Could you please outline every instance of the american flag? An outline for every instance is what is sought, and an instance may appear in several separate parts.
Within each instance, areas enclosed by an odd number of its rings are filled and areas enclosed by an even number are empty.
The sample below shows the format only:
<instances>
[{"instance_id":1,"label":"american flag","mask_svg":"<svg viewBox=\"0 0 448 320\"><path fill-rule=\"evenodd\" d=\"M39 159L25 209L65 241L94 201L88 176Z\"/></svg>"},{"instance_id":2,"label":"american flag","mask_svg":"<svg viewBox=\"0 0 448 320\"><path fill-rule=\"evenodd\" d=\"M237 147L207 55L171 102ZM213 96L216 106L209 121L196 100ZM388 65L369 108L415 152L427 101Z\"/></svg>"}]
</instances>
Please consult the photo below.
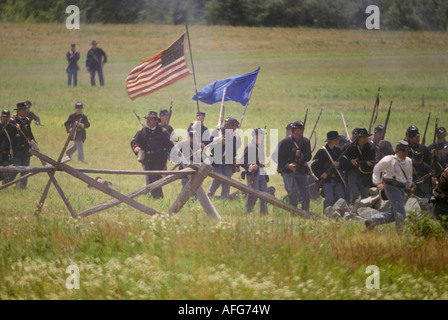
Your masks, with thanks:
<instances>
[{"instance_id":1,"label":"american flag","mask_svg":"<svg viewBox=\"0 0 448 320\"><path fill-rule=\"evenodd\" d=\"M169 47L143 62L133 69L129 74L126 80L127 82L127 87L126 87L129 98L133 100L138 97L148 94L171 84L187 76L191 73L188 69L186 64L184 50L185 33Z\"/></svg>"}]
</instances>

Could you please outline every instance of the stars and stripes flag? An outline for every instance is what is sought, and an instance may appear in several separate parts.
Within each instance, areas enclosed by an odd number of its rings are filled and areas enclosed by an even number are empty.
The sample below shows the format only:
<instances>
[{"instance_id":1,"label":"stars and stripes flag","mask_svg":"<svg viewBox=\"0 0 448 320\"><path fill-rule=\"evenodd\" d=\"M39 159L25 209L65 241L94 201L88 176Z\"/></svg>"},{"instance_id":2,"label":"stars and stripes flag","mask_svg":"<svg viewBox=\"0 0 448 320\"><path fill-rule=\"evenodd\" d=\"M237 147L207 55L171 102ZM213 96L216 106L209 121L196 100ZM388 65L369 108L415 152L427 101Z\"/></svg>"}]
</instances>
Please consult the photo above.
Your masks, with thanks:
<instances>
[{"instance_id":1,"label":"stars and stripes flag","mask_svg":"<svg viewBox=\"0 0 448 320\"><path fill-rule=\"evenodd\" d=\"M171 84L187 76L191 73L187 67L185 59L184 47L185 39L185 32L179 39L174 42L171 46L152 57L141 63L130 72L126 80L127 84L126 88L129 98L133 100L138 97L148 94Z\"/></svg>"}]
</instances>

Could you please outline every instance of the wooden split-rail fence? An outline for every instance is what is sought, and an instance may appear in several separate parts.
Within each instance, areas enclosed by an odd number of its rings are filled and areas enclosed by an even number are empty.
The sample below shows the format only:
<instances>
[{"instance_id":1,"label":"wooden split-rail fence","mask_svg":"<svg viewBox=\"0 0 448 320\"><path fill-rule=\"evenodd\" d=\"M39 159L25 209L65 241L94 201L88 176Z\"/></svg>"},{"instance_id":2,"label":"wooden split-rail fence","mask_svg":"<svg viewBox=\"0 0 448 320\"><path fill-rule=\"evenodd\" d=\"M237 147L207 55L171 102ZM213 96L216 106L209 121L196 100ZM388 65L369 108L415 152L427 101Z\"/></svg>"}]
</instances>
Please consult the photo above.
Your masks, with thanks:
<instances>
[{"instance_id":1,"label":"wooden split-rail fence","mask_svg":"<svg viewBox=\"0 0 448 320\"><path fill-rule=\"evenodd\" d=\"M115 206L119 204L124 203L146 214L151 215L162 214L155 210L134 200L138 196L147 194L153 190L164 186L188 176L189 181L181 191L169 209L170 214L179 213L190 197L196 196L207 215L217 219L221 219L220 215L202 187L203 180L210 177L237 189L247 194L253 195L296 216L312 218L312 214L285 203L266 192L257 191L250 187L237 181L215 172L209 163L202 163L198 165L192 165L180 170L149 170L145 171L75 168L67 164L71 158L64 156L72 135L77 130L72 130L69 135L56 161L36 150L30 150L31 154L37 157L42 162L42 167L34 167L28 166L0 167L0 173L24 173L24 175L1 186L0 191L24 179L39 173L46 173L49 178L34 214L39 218L51 185L53 184L72 217L76 218L88 216ZM62 171L98 190L114 198L80 212L74 210L55 177L55 171ZM163 175L164 177L139 189L124 195L106 184L101 183L87 175L86 173L128 175Z\"/></svg>"}]
</instances>

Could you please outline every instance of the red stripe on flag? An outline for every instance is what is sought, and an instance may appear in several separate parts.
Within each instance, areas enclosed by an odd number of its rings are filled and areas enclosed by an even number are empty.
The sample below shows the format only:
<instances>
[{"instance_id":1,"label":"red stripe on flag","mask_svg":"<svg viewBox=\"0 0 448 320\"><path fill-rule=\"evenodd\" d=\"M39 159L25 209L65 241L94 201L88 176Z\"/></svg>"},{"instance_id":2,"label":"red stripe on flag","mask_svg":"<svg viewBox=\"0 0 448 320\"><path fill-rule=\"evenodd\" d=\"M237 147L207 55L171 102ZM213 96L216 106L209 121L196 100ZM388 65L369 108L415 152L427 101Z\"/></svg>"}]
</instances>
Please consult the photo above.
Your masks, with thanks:
<instances>
[{"instance_id":1,"label":"red stripe on flag","mask_svg":"<svg viewBox=\"0 0 448 320\"><path fill-rule=\"evenodd\" d=\"M176 69L164 73L158 77L156 81L148 81L140 83L137 88L128 88L128 94L131 99L134 99L137 95L140 96L139 92L144 92L144 94L148 94L156 90L173 83L172 79L176 79L178 80L190 74L190 71L185 67L180 68Z\"/></svg>"},{"instance_id":2,"label":"red stripe on flag","mask_svg":"<svg viewBox=\"0 0 448 320\"><path fill-rule=\"evenodd\" d=\"M139 83L153 81L151 80L157 81L157 77L159 77L166 73L171 72L172 69L180 68L178 67L183 64L185 69L186 67L184 58L176 63L174 63L168 67L160 68L160 65L158 65L157 70L149 72L142 72L139 76L137 80L133 81L129 81L127 87L129 88L133 88L141 84Z\"/></svg>"},{"instance_id":3,"label":"red stripe on flag","mask_svg":"<svg viewBox=\"0 0 448 320\"><path fill-rule=\"evenodd\" d=\"M186 65L184 51L181 46L179 48L181 38L186 36L183 34L180 38L169 47L141 63L131 70L126 80L127 84L126 87L129 98L133 100L133 99L153 92L171 84L191 74ZM174 54L174 58L179 57L174 61L170 61L170 57ZM173 48L168 53L164 55L167 50ZM162 68L162 60L165 65Z\"/></svg>"}]
</instances>

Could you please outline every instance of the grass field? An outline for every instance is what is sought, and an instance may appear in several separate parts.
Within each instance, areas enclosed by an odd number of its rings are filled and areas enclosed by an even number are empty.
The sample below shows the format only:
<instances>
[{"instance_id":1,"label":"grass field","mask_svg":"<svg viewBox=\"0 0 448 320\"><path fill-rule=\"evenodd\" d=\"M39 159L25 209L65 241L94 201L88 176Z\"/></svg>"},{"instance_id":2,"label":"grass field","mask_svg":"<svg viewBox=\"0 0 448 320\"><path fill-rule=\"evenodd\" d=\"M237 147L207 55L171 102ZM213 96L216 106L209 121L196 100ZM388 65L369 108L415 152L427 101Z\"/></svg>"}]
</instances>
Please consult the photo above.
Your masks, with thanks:
<instances>
[{"instance_id":1,"label":"grass field","mask_svg":"<svg viewBox=\"0 0 448 320\"><path fill-rule=\"evenodd\" d=\"M71 219L55 188L51 188L39 221L32 216L49 176L42 173L29 179L27 192L13 187L0 191L0 299L379 299L448 299L448 239L436 222L426 219L398 234L392 225L381 226L366 234L362 223L351 221L305 221L269 205L268 217L260 217L256 212L250 215L245 213L243 200L214 202L223 219L219 221L209 220L198 203L189 202L179 214L170 217L167 212L182 186L178 181L164 188L165 200L155 201L145 196L137 200L165 214L159 217L147 216L124 204L84 219ZM317 147L321 146L329 130L345 131L339 113L344 113L350 130L355 127L368 127L377 89L381 87L380 113L377 123L383 123L391 99L394 103L386 138L394 143L403 138L407 127L413 123L423 131L428 111L433 113L426 141L433 141L434 119L438 116L440 126L448 126L447 33L337 30L216 27L193 26L189 28L197 79L198 89L215 80L249 72L261 68L242 129L265 127L278 130L281 137L288 122L302 119L308 107L308 122L313 124L321 107L325 109L317 129ZM13 110L17 102L32 100L34 112L40 116L44 126L32 128L42 153L57 158L66 138L64 123L77 101L84 102L84 111L91 123L84 148L87 164L78 162L75 157L69 164L76 167L141 170L129 144L140 125L132 112L133 108L141 115L169 107L170 101L174 101L172 127L186 129L196 113L193 78L190 77L152 94L132 101L126 96L125 81L128 72L139 63L167 47L185 30L182 26L126 25L81 25L81 30L67 30L64 24L19 24L1 23L0 28L0 108ZM56 177L75 209L80 211L110 198L63 173L57 172ZM106 87L90 87L89 76L84 67L86 54L94 38L107 53L109 61L104 68ZM78 88L66 88L65 53L74 41L81 54ZM144 185L144 177L126 176L103 176L125 194ZM378 266L381 273L380 290L366 290L366 268L369 264ZM80 290L68 290L65 285L68 264L76 264L80 270ZM220 105L201 105L201 110L207 112L205 123L210 129L216 126ZM243 109L239 104L227 102L225 115L240 119ZM269 185L276 186L278 198L286 195L280 175L273 175ZM322 205L320 199L311 203L311 211L321 213ZM30 165L39 166L40 162L34 156ZM207 178L204 189L212 182ZM422 109L422 93L426 98ZM305 136L312 130L309 124Z\"/></svg>"}]
</instances>

